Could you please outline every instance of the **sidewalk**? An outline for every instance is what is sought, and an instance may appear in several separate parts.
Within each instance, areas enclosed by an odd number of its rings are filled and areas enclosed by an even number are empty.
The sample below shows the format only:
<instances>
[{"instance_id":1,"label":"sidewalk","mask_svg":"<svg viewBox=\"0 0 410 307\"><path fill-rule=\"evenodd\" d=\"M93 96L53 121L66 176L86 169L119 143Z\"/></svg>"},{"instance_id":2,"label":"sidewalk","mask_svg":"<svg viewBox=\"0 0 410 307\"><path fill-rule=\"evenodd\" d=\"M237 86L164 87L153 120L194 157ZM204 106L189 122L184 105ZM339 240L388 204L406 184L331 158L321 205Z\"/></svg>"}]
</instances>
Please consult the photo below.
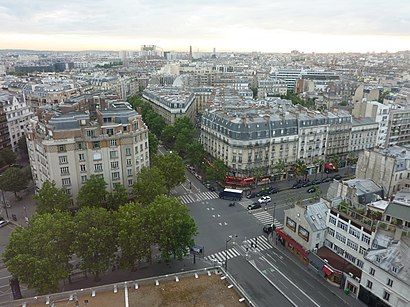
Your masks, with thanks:
<instances>
[{"instance_id":1,"label":"sidewalk","mask_svg":"<svg viewBox=\"0 0 410 307\"><path fill-rule=\"evenodd\" d=\"M327 282L324 278L322 278L316 273L309 269L309 267L304 265L299 261L278 241L275 243L272 235L268 235L268 240L275 249L281 252L281 254L288 258L290 260L302 270L309 274L312 278L319 282L323 286L327 288L330 292L340 298L344 303L345 301L346 306L367 306L363 302L355 298L350 295L346 295L343 289L333 286Z\"/></svg>"}]
</instances>

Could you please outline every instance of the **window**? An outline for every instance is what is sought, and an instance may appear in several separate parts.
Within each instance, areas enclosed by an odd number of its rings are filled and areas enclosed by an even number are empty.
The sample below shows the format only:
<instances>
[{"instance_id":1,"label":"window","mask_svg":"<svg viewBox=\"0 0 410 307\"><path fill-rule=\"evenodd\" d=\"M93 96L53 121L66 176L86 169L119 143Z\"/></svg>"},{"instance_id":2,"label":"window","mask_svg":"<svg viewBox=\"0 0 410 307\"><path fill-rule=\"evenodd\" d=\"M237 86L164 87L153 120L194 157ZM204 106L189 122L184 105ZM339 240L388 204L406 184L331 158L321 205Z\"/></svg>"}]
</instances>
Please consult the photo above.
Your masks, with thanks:
<instances>
[{"instance_id":1,"label":"window","mask_svg":"<svg viewBox=\"0 0 410 307\"><path fill-rule=\"evenodd\" d=\"M120 173L118 172L113 172L112 175L112 180L119 180L120 178Z\"/></svg>"},{"instance_id":2,"label":"window","mask_svg":"<svg viewBox=\"0 0 410 307\"><path fill-rule=\"evenodd\" d=\"M366 249L361 246L360 245L359 252L360 254L364 255L366 251Z\"/></svg>"},{"instance_id":3,"label":"window","mask_svg":"<svg viewBox=\"0 0 410 307\"><path fill-rule=\"evenodd\" d=\"M370 289L372 289L372 287L373 283L369 280L368 279L366 287Z\"/></svg>"},{"instance_id":4,"label":"window","mask_svg":"<svg viewBox=\"0 0 410 307\"><path fill-rule=\"evenodd\" d=\"M347 241L347 246L348 246L354 250L357 251L358 249L358 244L354 242L349 239Z\"/></svg>"},{"instance_id":5,"label":"window","mask_svg":"<svg viewBox=\"0 0 410 307\"><path fill-rule=\"evenodd\" d=\"M77 144L77 148L78 150L82 150L85 149L85 146L83 142L78 142Z\"/></svg>"},{"instance_id":6,"label":"window","mask_svg":"<svg viewBox=\"0 0 410 307\"><path fill-rule=\"evenodd\" d=\"M81 182L83 183L87 181L87 175L82 175L81 178Z\"/></svg>"},{"instance_id":7,"label":"window","mask_svg":"<svg viewBox=\"0 0 410 307\"><path fill-rule=\"evenodd\" d=\"M61 175L69 175L69 167L61 167L60 169Z\"/></svg>"},{"instance_id":8,"label":"window","mask_svg":"<svg viewBox=\"0 0 410 307\"><path fill-rule=\"evenodd\" d=\"M111 162L111 169L118 169L119 165L118 161L114 161L116 162Z\"/></svg>"},{"instance_id":9,"label":"window","mask_svg":"<svg viewBox=\"0 0 410 307\"><path fill-rule=\"evenodd\" d=\"M355 237L359 239L360 239L360 235L359 231L355 229L351 226L349 228L349 234L350 234Z\"/></svg>"},{"instance_id":10,"label":"window","mask_svg":"<svg viewBox=\"0 0 410 307\"><path fill-rule=\"evenodd\" d=\"M296 222L289 217L287 217L286 222L286 226L291 229L291 230L296 231Z\"/></svg>"},{"instance_id":11,"label":"window","mask_svg":"<svg viewBox=\"0 0 410 307\"><path fill-rule=\"evenodd\" d=\"M86 165L80 165L80 172L86 172Z\"/></svg>"},{"instance_id":12,"label":"window","mask_svg":"<svg viewBox=\"0 0 410 307\"><path fill-rule=\"evenodd\" d=\"M68 163L67 156L59 156L59 164L64 164Z\"/></svg>"},{"instance_id":13,"label":"window","mask_svg":"<svg viewBox=\"0 0 410 307\"><path fill-rule=\"evenodd\" d=\"M362 234L361 242L362 241L366 243L366 244L370 244L370 237L364 234Z\"/></svg>"},{"instance_id":14,"label":"window","mask_svg":"<svg viewBox=\"0 0 410 307\"><path fill-rule=\"evenodd\" d=\"M374 268L370 268L369 274L373 276L375 275L375 269Z\"/></svg>"},{"instance_id":15,"label":"window","mask_svg":"<svg viewBox=\"0 0 410 307\"><path fill-rule=\"evenodd\" d=\"M390 293L386 291L384 291L383 299L387 301L389 301L390 295Z\"/></svg>"},{"instance_id":16,"label":"window","mask_svg":"<svg viewBox=\"0 0 410 307\"><path fill-rule=\"evenodd\" d=\"M388 277L387 285L391 287L392 287L393 283L393 280L389 278Z\"/></svg>"},{"instance_id":17,"label":"window","mask_svg":"<svg viewBox=\"0 0 410 307\"><path fill-rule=\"evenodd\" d=\"M131 148L126 148L126 155L129 156L131 155Z\"/></svg>"},{"instance_id":18,"label":"window","mask_svg":"<svg viewBox=\"0 0 410 307\"><path fill-rule=\"evenodd\" d=\"M336 239L337 239L343 243L345 244L346 242L346 237L337 232L336 233Z\"/></svg>"},{"instance_id":19,"label":"window","mask_svg":"<svg viewBox=\"0 0 410 307\"><path fill-rule=\"evenodd\" d=\"M333 237L335 236L335 230L334 229L328 228L328 234Z\"/></svg>"},{"instance_id":20,"label":"window","mask_svg":"<svg viewBox=\"0 0 410 307\"><path fill-rule=\"evenodd\" d=\"M112 147L117 146L117 140L113 139L115 140L110 140L110 146Z\"/></svg>"},{"instance_id":21,"label":"window","mask_svg":"<svg viewBox=\"0 0 410 307\"><path fill-rule=\"evenodd\" d=\"M359 268L363 268L364 262L358 259L357 260L357 265Z\"/></svg>"},{"instance_id":22,"label":"window","mask_svg":"<svg viewBox=\"0 0 410 307\"><path fill-rule=\"evenodd\" d=\"M58 152L66 152L66 146L64 145L58 145Z\"/></svg>"},{"instance_id":23,"label":"window","mask_svg":"<svg viewBox=\"0 0 410 307\"><path fill-rule=\"evenodd\" d=\"M329 217L329 222L334 225L336 225L336 218L332 216Z\"/></svg>"},{"instance_id":24,"label":"window","mask_svg":"<svg viewBox=\"0 0 410 307\"><path fill-rule=\"evenodd\" d=\"M298 235L303 239L306 241L309 241L309 232L303 227L299 225L298 230Z\"/></svg>"},{"instance_id":25,"label":"window","mask_svg":"<svg viewBox=\"0 0 410 307\"><path fill-rule=\"evenodd\" d=\"M65 189L65 194L70 195L71 195L71 189Z\"/></svg>"},{"instance_id":26,"label":"window","mask_svg":"<svg viewBox=\"0 0 410 307\"><path fill-rule=\"evenodd\" d=\"M131 166L132 164L132 159L126 159L126 164L127 166Z\"/></svg>"},{"instance_id":27,"label":"window","mask_svg":"<svg viewBox=\"0 0 410 307\"><path fill-rule=\"evenodd\" d=\"M85 159L85 155L83 154L79 154L79 159L80 161L84 161Z\"/></svg>"},{"instance_id":28,"label":"window","mask_svg":"<svg viewBox=\"0 0 410 307\"><path fill-rule=\"evenodd\" d=\"M100 142L99 141L95 141L93 142L92 143L92 149L99 149L100 147Z\"/></svg>"},{"instance_id":29,"label":"window","mask_svg":"<svg viewBox=\"0 0 410 307\"><path fill-rule=\"evenodd\" d=\"M340 221L338 221L338 225L337 226L342 229L342 230L347 231L348 225Z\"/></svg>"},{"instance_id":30,"label":"window","mask_svg":"<svg viewBox=\"0 0 410 307\"><path fill-rule=\"evenodd\" d=\"M132 186L133 184L133 179L128 179L128 186Z\"/></svg>"},{"instance_id":31,"label":"window","mask_svg":"<svg viewBox=\"0 0 410 307\"><path fill-rule=\"evenodd\" d=\"M101 171L103 170L102 163L97 163L99 164L94 164L94 169L96 172Z\"/></svg>"},{"instance_id":32,"label":"window","mask_svg":"<svg viewBox=\"0 0 410 307\"><path fill-rule=\"evenodd\" d=\"M129 177L133 175L132 173L132 169L127 169L127 176Z\"/></svg>"},{"instance_id":33,"label":"window","mask_svg":"<svg viewBox=\"0 0 410 307\"><path fill-rule=\"evenodd\" d=\"M71 185L71 182L70 178L63 178L62 181L62 185L65 186Z\"/></svg>"},{"instance_id":34,"label":"window","mask_svg":"<svg viewBox=\"0 0 410 307\"><path fill-rule=\"evenodd\" d=\"M111 160L113 158L118 158L118 152L116 151L110 151L110 156Z\"/></svg>"},{"instance_id":35,"label":"window","mask_svg":"<svg viewBox=\"0 0 410 307\"><path fill-rule=\"evenodd\" d=\"M145 149L148 149L148 144L146 140L145 143Z\"/></svg>"}]
</instances>

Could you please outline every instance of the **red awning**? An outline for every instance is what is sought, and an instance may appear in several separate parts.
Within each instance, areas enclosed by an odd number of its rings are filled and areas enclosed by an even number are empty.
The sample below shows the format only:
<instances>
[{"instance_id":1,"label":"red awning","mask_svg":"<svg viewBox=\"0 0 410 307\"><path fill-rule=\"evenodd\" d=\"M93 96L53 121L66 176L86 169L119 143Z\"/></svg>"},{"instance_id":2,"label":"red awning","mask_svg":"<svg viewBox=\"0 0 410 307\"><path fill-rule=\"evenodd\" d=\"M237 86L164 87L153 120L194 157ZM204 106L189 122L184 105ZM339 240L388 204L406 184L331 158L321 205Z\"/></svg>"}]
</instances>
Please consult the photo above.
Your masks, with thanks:
<instances>
[{"instance_id":1,"label":"red awning","mask_svg":"<svg viewBox=\"0 0 410 307\"><path fill-rule=\"evenodd\" d=\"M327 275L331 275L334 271L326 265L324 265L323 268L323 272Z\"/></svg>"},{"instance_id":2,"label":"red awning","mask_svg":"<svg viewBox=\"0 0 410 307\"><path fill-rule=\"evenodd\" d=\"M284 239L289 243L293 245L302 255L303 257L307 257L308 256L308 252L303 249L296 241L282 231L282 229L276 229L275 231L278 235Z\"/></svg>"}]
</instances>

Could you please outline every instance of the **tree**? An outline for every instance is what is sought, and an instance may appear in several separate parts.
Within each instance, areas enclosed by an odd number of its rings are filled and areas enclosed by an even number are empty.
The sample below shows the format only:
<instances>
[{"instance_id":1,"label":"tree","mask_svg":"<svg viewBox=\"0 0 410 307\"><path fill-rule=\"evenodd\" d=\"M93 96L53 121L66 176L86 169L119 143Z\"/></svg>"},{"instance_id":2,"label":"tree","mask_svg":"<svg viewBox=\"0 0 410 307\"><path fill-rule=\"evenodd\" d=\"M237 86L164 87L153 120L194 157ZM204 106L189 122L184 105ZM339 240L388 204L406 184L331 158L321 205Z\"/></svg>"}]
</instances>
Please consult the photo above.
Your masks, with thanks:
<instances>
[{"instance_id":1,"label":"tree","mask_svg":"<svg viewBox=\"0 0 410 307\"><path fill-rule=\"evenodd\" d=\"M134 271L137 269L137 263L145 259L151 259L151 245L153 240L151 231L147 224L146 213L143 207L139 203L135 202L121 206L116 214L117 215L116 219L118 224L118 244L121 251L120 266L127 269Z\"/></svg>"},{"instance_id":2,"label":"tree","mask_svg":"<svg viewBox=\"0 0 410 307\"><path fill-rule=\"evenodd\" d=\"M133 186L133 189L136 195L139 202L143 205L148 205L155 197L159 195L166 194L168 190L165 178L162 171L158 167L154 166L150 168L143 168L139 174L138 173L137 179Z\"/></svg>"},{"instance_id":3,"label":"tree","mask_svg":"<svg viewBox=\"0 0 410 307\"><path fill-rule=\"evenodd\" d=\"M193 141L192 143L186 145L186 157L189 161L191 165L195 166L199 166L204 160L205 154L205 152L203 148L203 145L197 141Z\"/></svg>"},{"instance_id":4,"label":"tree","mask_svg":"<svg viewBox=\"0 0 410 307\"><path fill-rule=\"evenodd\" d=\"M106 183L103 178L95 175L91 175L89 179L86 182L81 188L78 195L78 201L80 206L82 207L86 206L91 207L100 207L104 203L107 192L106 191Z\"/></svg>"},{"instance_id":5,"label":"tree","mask_svg":"<svg viewBox=\"0 0 410 307\"><path fill-rule=\"evenodd\" d=\"M158 157L155 167L156 166L159 168L165 179L165 185L169 193L172 188L182 183L186 180L185 173L185 166L184 162L180 156L173 152L173 153L166 154Z\"/></svg>"},{"instance_id":6,"label":"tree","mask_svg":"<svg viewBox=\"0 0 410 307\"><path fill-rule=\"evenodd\" d=\"M150 130L148 134L149 147L149 151L150 157L151 157L157 154L158 152L158 145L159 143L157 138Z\"/></svg>"},{"instance_id":7,"label":"tree","mask_svg":"<svg viewBox=\"0 0 410 307\"><path fill-rule=\"evenodd\" d=\"M306 176L307 166L305 161L301 159L299 159L296 161L295 170L296 175L302 176Z\"/></svg>"},{"instance_id":8,"label":"tree","mask_svg":"<svg viewBox=\"0 0 410 307\"><path fill-rule=\"evenodd\" d=\"M281 176L278 178L282 179L286 169L286 164L284 160L280 159L275 163L274 167L276 171L275 174Z\"/></svg>"},{"instance_id":9,"label":"tree","mask_svg":"<svg viewBox=\"0 0 410 307\"><path fill-rule=\"evenodd\" d=\"M105 209L104 208L90 207L82 207L77 213L74 218L74 229L75 233L73 245L73 248L77 256L79 256L81 260L80 265L81 268L93 274L96 281L100 280L100 274L109 268L115 256L115 252L117 251L116 232L117 234L115 216Z\"/></svg>"},{"instance_id":10,"label":"tree","mask_svg":"<svg viewBox=\"0 0 410 307\"><path fill-rule=\"evenodd\" d=\"M166 148L173 149L175 144L175 140L176 136L175 129L173 125L169 125L164 128L161 134L161 138L162 142Z\"/></svg>"},{"instance_id":11,"label":"tree","mask_svg":"<svg viewBox=\"0 0 410 307\"><path fill-rule=\"evenodd\" d=\"M47 180L43 184L41 188L38 193L32 197L36 200L37 208L37 212L41 214L46 213L53 213L57 211L63 211L68 210L71 201L69 196L65 193L64 189L60 189L56 187L55 181L51 181Z\"/></svg>"},{"instance_id":12,"label":"tree","mask_svg":"<svg viewBox=\"0 0 410 307\"><path fill-rule=\"evenodd\" d=\"M20 191L27 188L27 182L28 184L27 175L24 174L24 171L16 167L9 167L0 177L0 189L4 191L8 191L13 192L16 198L18 199L19 197L16 193Z\"/></svg>"},{"instance_id":13,"label":"tree","mask_svg":"<svg viewBox=\"0 0 410 307\"><path fill-rule=\"evenodd\" d=\"M114 185L114 191L110 193L107 193L107 200L106 205L108 209L113 210L118 210L118 208L122 205L127 203L128 201L128 191L122 184L118 183Z\"/></svg>"},{"instance_id":14,"label":"tree","mask_svg":"<svg viewBox=\"0 0 410 307\"><path fill-rule=\"evenodd\" d=\"M27 284L29 288L34 288L41 294L56 292L58 289L58 282L68 277L70 272L69 260L72 254L71 247L74 236L73 229L74 227L71 215L67 212L58 212L53 214L48 213L34 216L31 220L27 228L19 227L12 232L7 246L3 255L3 258L8 270L14 277L19 279L23 284Z\"/></svg>"},{"instance_id":15,"label":"tree","mask_svg":"<svg viewBox=\"0 0 410 307\"><path fill-rule=\"evenodd\" d=\"M339 156L335 154L334 154L330 157L330 161L337 170L339 168L340 160L340 156Z\"/></svg>"},{"instance_id":16,"label":"tree","mask_svg":"<svg viewBox=\"0 0 410 307\"><path fill-rule=\"evenodd\" d=\"M184 116L176 119L174 125L176 133L176 135L180 133L185 129L189 130L194 131L194 126L192 122L189 117Z\"/></svg>"},{"instance_id":17,"label":"tree","mask_svg":"<svg viewBox=\"0 0 410 307\"><path fill-rule=\"evenodd\" d=\"M28 150L27 146L26 137L24 135L18 140L17 147L18 145L18 149L21 154L28 155Z\"/></svg>"},{"instance_id":18,"label":"tree","mask_svg":"<svg viewBox=\"0 0 410 307\"><path fill-rule=\"evenodd\" d=\"M6 165L10 165L15 164L17 157L16 155L10 148L6 147L7 148L3 148L0 152L0 157L4 164Z\"/></svg>"},{"instance_id":19,"label":"tree","mask_svg":"<svg viewBox=\"0 0 410 307\"><path fill-rule=\"evenodd\" d=\"M151 204L146 208L147 212L146 214L151 233L161 249L162 260L169 261L171 253L176 258L181 259L187 252L188 248L194 244L194 237L197 233L197 228L193 219L189 214L189 209L180 203L180 201L173 197L163 196L157 196Z\"/></svg>"},{"instance_id":20,"label":"tree","mask_svg":"<svg viewBox=\"0 0 410 307\"><path fill-rule=\"evenodd\" d=\"M228 169L223 162L223 161L217 159L212 162L212 165L208 165L206 169L206 173L207 179L213 181L224 182L225 176Z\"/></svg>"},{"instance_id":21,"label":"tree","mask_svg":"<svg viewBox=\"0 0 410 307\"><path fill-rule=\"evenodd\" d=\"M194 141L195 131L187 128L183 128L177 135L175 141L175 149L181 157L186 157L187 145L192 143Z\"/></svg>"}]
</instances>

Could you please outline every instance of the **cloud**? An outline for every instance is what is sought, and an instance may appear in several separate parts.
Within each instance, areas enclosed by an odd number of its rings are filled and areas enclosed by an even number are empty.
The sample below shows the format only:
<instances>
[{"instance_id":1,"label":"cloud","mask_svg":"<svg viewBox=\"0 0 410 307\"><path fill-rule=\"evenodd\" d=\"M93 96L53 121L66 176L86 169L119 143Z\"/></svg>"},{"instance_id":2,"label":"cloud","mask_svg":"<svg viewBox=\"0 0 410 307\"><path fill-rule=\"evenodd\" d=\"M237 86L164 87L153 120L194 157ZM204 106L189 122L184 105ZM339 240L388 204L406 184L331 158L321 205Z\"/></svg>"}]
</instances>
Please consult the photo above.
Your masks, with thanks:
<instances>
[{"instance_id":1,"label":"cloud","mask_svg":"<svg viewBox=\"0 0 410 307\"><path fill-rule=\"evenodd\" d=\"M153 41L212 42L223 42L233 36L245 42L250 40L243 35L251 35L259 32L272 37L285 32L308 36L332 35L369 36L373 35L382 36L410 37L410 0L392 0L388 2L384 0L337 0L307 0L263 0L245 1L211 0L207 1L189 0L160 0L156 1L144 0L98 0L73 0L69 1L49 0L34 1L24 0L3 0L0 5L1 34L6 35L16 34L23 35L64 35L69 36L82 35L107 37L116 40L133 40L149 39Z\"/></svg>"}]
</instances>

